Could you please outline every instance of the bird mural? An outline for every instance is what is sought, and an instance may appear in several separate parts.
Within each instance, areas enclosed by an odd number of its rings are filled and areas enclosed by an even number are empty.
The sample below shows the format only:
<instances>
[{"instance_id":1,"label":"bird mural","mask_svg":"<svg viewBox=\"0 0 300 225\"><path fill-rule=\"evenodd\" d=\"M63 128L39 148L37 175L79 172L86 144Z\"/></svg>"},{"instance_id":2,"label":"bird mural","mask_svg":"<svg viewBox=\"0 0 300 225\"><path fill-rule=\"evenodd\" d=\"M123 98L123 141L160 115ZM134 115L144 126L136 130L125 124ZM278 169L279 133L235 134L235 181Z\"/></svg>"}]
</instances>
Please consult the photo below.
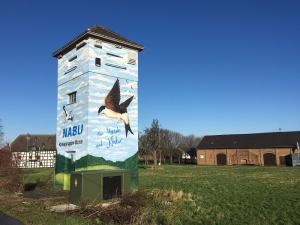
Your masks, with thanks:
<instances>
[{"instance_id":1,"label":"bird mural","mask_svg":"<svg viewBox=\"0 0 300 225\"><path fill-rule=\"evenodd\" d=\"M127 109L134 97L135 96L132 96L122 103L120 105L120 88L119 79L117 79L112 88L109 92L105 98L105 100L104 105L101 106L98 111L98 115L104 115L109 118L113 118L118 119L118 121L122 120L124 122L125 128L125 132L127 138L128 135L128 131L132 134L134 133L131 129L129 120L129 116L127 110Z\"/></svg>"},{"instance_id":2,"label":"bird mural","mask_svg":"<svg viewBox=\"0 0 300 225\"><path fill-rule=\"evenodd\" d=\"M66 121L73 121L73 116L71 115L72 111L69 112L67 111L65 106L63 106L63 108L65 116Z\"/></svg>"}]
</instances>

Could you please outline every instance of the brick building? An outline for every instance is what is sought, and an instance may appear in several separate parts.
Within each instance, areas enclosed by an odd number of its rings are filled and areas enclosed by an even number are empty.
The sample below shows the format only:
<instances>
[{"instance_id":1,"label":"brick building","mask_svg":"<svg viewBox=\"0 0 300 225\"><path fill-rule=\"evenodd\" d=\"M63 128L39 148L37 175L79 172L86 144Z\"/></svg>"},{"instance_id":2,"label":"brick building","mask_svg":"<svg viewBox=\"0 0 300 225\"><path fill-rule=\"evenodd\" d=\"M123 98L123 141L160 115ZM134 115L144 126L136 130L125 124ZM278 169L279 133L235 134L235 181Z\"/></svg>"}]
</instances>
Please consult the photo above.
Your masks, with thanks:
<instances>
[{"instance_id":1,"label":"brick building","mask_svg":"<svg viewBox=\"0 0 300 225\"><path fill-rule=\"evenodd\" d=\"M300 136L300 131L296 131L292 132L280 132L264 133L242 134L221 135L205 136L200 143L197 149L197 164L200 165L270 165L292 165L292 155L299 150Z\"/></svg>"}]
</instances>

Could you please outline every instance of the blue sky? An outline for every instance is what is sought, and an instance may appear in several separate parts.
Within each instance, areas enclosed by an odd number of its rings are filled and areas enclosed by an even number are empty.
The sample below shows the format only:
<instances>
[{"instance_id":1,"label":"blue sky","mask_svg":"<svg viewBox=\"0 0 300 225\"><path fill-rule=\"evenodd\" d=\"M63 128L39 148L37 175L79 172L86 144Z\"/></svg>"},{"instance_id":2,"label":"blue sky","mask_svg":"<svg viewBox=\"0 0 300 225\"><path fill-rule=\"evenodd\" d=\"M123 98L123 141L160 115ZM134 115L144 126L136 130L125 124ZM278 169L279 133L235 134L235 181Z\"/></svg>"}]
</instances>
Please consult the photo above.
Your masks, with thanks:
<instances>
[{"instance_id":1,"label":"blue sky","mask_svg":"<svg viewBox=\"0 0 300 225\"><path fill-rule=\"evenodd\" d=\"M57 62L50 54L90 26L99 23L145 46L145 51L140 53L139 76L139 101L140 129L150 125L152 118L158 118L162 126L182 133L199 135L214 134L276 131L280 128L284 131L300 129L300 2L295 1L160 1L49 1L10 1L1 2L0 15L1 42L0 61L1 65L0 112L8 141L13 140L19 133L55 133L56 122Z\"/></svg>"}]
</instances>

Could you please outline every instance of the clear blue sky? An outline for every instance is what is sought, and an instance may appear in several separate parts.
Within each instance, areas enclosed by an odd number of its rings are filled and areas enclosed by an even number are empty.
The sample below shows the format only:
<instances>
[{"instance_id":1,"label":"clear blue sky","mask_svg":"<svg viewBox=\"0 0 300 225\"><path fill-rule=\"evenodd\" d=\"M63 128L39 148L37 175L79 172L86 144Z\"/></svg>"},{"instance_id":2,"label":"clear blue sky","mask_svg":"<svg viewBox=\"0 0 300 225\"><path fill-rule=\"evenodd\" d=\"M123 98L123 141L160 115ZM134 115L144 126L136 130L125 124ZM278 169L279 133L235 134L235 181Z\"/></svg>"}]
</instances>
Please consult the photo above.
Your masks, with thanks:
<instances>
[{"instance_id":1,"label":"clear blue sky","mask_svg":"<svg viewBox=\"0 0 300 225\"><path fill-rule=\"evenodd\" d=\"M1 2L0 15L0 41L1 45L0 58L1 68L0 113L8 140L13 140L19 133L55 133L56 122L57 62L50 54L93 24L99 23L145 46L145 51L140 54L139 83L139 101L140 129L150 125L152 118L158 118L162 126L187 134L203 135L214 134L277 131L281 127L283 131L300 129L300 1L261 1L135 1L47 1L9 1Z\"/></svg>"}]
</instances>

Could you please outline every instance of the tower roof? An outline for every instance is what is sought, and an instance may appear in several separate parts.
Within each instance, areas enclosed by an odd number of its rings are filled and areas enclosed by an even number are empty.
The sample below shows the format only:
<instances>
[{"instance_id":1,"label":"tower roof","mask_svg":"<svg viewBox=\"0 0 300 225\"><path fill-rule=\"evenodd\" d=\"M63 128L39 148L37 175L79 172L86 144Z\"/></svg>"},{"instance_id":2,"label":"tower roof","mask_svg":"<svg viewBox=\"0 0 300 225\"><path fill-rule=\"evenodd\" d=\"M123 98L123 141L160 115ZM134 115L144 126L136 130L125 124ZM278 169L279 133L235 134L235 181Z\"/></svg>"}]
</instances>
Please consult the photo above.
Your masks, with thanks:
<instances>
[{"instance_id":1,"label":"tower roof","mask_svg":"<svg viewBox=\"0 0 300 225\"><path fill-rule=\"evenodd\" d=\"M129 48L135 49L139 51L141 51L145 48L143 46L124 37L102 26L97 24L97 25L91 27L86 30L78 36L59 49L53 53L53 57L57 57L64 54L74 48L77 44L83 40L88 38L89 37L94 37L94 38L110 42L116 44L128 47Z\"/></svg>"}]
</instances>

